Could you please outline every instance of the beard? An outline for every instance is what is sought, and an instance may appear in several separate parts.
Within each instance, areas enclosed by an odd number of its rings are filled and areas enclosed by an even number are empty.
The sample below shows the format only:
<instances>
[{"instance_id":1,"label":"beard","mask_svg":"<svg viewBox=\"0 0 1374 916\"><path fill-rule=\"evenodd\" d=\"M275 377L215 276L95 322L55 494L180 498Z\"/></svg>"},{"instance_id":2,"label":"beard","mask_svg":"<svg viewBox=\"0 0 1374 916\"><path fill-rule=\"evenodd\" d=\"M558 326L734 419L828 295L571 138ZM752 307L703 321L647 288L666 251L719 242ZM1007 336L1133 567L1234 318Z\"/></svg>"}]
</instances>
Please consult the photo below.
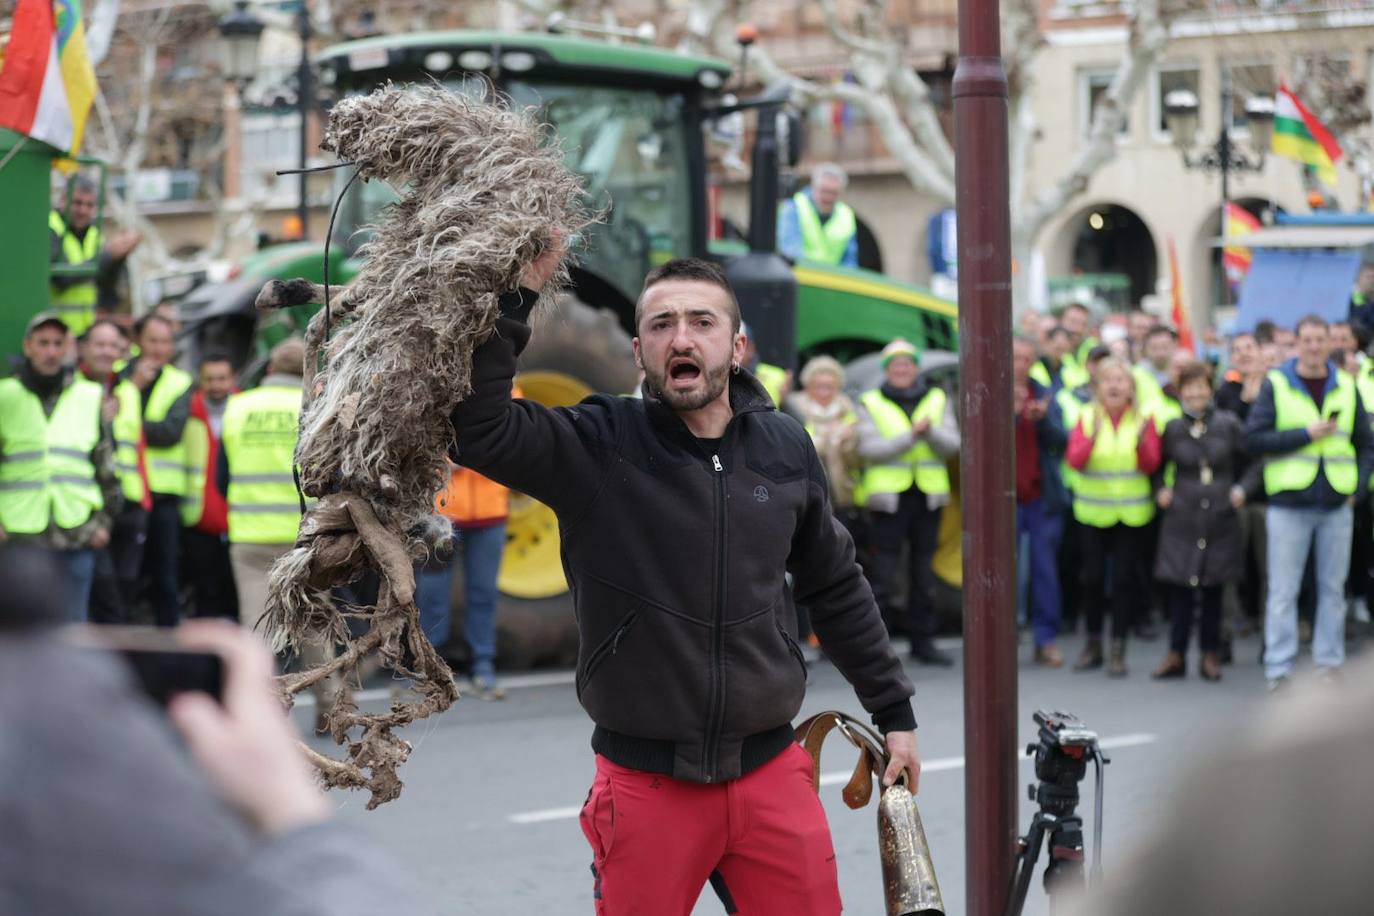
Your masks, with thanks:
<instances>
[{"instance_id":1,"label":"beard","mask_svg":"<svg viewBox=\"0 0 1374 916\"><path fill-rule=\"evenodd\" d=\"M688 412L701 409L721 396L727 387L730 370L729 362L714 367L705 367L697 385L691 389L683 391L675 391L668 388L666 372L662 367L651 368L646 364L644 369L647 383L651 391L676 412Z\"/></svg>"}]
</instances>

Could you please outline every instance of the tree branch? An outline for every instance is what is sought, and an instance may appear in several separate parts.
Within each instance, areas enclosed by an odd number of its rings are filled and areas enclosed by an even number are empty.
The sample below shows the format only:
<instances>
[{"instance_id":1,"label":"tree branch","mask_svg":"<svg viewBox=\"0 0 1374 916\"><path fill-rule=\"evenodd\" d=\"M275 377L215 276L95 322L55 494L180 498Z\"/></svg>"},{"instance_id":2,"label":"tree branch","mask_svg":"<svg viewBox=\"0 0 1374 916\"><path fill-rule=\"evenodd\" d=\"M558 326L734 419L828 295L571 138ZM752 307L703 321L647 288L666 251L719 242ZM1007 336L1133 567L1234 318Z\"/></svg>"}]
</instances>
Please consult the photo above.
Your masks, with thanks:
<instances>
[{"instance_id":1,"label":"tree branch","mask_svg":"<svg viewBox=\"0 0 1374 916\"><path fill-rule=\"evenodd\" d=\"M1022 208L1014 208L1013 233L1032 239L1044 224L1067 205L1071 199L1086 190L1093 175L1116 155L1118 134L1134 97L1153 67L1169 38L1168 24L1160 13L1160 0L1137 0L1125 53L1109 87L1099 100L1093 113L1089 136L1063 176Z\"/></svg>"}]
</instances>

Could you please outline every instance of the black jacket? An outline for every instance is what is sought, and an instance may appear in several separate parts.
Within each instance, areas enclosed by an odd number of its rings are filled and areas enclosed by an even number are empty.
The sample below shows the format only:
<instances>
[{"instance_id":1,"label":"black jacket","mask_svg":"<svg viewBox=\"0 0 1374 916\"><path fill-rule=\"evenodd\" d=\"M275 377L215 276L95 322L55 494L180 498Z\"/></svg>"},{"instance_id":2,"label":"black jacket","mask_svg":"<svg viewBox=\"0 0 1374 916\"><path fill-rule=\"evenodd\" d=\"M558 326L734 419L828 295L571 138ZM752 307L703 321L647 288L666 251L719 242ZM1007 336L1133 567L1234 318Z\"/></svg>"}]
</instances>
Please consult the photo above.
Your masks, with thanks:
<instances>
[{"instance_id":1,"label":"black jacket","mask_svg":"<svg viewBox=\"0 0 1374 916\"><path fill-rule=\"evenodd\" d=\"M1241 470L1246 454L1242 446L1243 428L1241 422L1227 410L1209 409L1203 418L1199 437L1192 436L1194 420L1186 416L1170 420L1161 434L1162 462L1155 481L1156 489L1167 484L1172 487L1173 499L1169 509L1163 512L1155 563L1155 579L1168 584L1196 587L1215 586L1239 581L1245 573L1244 543L1239 515L1229 500L1232 487L1238 485L1245 491L1247 500L1263 490L1261 463L1251 462ZM1164 470L1172 464L1176 479L1169 485ZM1211 471L1209 475L1202 474L1204 465Z\"/></svg>"},{"instance_id":2,"label":"black jacket","mask_svg":"<svg viewBox=\"0 0 1374 916\"><path fill-rule=\"evenodd\" d=\"M563 563L572 591L581 639L576 678L577 696L596 724L592 748L621 765L702 783L737 778L773 758L792 742L791 723L805 694L806 668L797 640L793 598L807 605L821 642L882 731L914 728L910 685L891 646L870 589L855 562L852 540L831 513L822 466L802 425L777 411L757 381L745 371L730 377L733 418L717 449L708 451L672 410L644 391L644 400L596 394L574 407L553 409L510 397L516 359L531 334L523 321L505 317L473 357L473 392L452 414L460 463L549 505L559 517ZM504 296L503 307L523 320L529 293Z\"/></svg>"}]
</instances>

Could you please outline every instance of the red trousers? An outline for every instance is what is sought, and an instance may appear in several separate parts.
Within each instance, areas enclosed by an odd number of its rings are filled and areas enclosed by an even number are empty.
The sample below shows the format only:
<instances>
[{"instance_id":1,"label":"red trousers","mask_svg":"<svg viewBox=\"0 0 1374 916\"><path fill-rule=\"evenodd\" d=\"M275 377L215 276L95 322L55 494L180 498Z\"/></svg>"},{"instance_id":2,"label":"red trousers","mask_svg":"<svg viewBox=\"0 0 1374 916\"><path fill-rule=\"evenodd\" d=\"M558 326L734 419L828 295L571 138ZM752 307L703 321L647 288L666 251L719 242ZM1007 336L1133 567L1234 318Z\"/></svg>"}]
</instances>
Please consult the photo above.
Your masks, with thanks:
<instances>
[{"instance_id":1,"label":"red trousers","mask_svg":"<svg viewBox=\"0 0 1374 916\"><path fill-rule=\"evenodd\" d=\"M833 916L841 912L834 850L823 808L812 786L812 760L800 745L794 744L764 766L739 779L719 784L699 784L625 768L597 755L595 779L581 813L581 825L594 853L596 913L600 916L689 916L711 874L718 871L741 916Z\"/></svg>"}]
</instances>

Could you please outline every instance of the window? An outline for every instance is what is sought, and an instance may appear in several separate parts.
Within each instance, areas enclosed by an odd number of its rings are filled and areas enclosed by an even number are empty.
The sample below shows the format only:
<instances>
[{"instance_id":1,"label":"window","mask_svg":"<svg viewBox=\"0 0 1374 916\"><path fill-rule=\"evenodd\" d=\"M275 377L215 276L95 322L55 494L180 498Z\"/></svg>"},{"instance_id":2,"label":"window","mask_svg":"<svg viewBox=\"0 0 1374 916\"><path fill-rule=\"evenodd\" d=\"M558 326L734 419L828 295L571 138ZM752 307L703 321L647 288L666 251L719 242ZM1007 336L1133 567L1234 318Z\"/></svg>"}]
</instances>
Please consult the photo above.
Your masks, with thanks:
<instances>
[{"instance_id":1,"label":"window","mask_svg":"<svg viewBox=\"0 0 1374 916\"><path fill-rule=\"evenodd\" d=\"M1158 138L1166 139L1170 138L1165 111L1165 101L1170 93L1179 90L1190 91L1200 98L1200 71L1195 65L1171 65L1160 69L1156 76L1153 102L1154 110L1154 132Z\"/></svg>"},{"instance_id":2,"label":"window","mask_svg":"<svg viewBox=\"0 0 1374 916\"><path fill-rule=\"evenodd\" d=\"M274 173L279 169L295 168L299 165L300 117L298 112L262 112L243 115L241 127L240 185L242 197L249 200L262 199L275 202L279 199L295 200L295 181L281 182Z\"/></svg>"},{"instance_id":3,"label":"window","mask_svg":"<svg viewBox=\"0 0 1374 916\"><path fill-rule=\"evenodd\" d=\"M1080 130L1083 136L1088 136L1092 128L1093 118L1099 102L1110 87L1115 75L1115 70L1093 70L1080 73ZM1126 112L1120 126L1119 134L1125 136L1129 131L1129 112Z\"/></svg>"},{"instance_id":4,"label":"window","mask_svg":"<svg viewBox=\"0 0 1374 916\"><path fill-rule=\"evenodd\" d=\"M1274 66L1268 63L1225 65L1224 74L1230 77L1232 92L1231 115L1231 127L1235 130L1244 130L1246 126L1246 103L1252 98L1274 98L1278 84Z\"/></svg>"}]
</instances>

